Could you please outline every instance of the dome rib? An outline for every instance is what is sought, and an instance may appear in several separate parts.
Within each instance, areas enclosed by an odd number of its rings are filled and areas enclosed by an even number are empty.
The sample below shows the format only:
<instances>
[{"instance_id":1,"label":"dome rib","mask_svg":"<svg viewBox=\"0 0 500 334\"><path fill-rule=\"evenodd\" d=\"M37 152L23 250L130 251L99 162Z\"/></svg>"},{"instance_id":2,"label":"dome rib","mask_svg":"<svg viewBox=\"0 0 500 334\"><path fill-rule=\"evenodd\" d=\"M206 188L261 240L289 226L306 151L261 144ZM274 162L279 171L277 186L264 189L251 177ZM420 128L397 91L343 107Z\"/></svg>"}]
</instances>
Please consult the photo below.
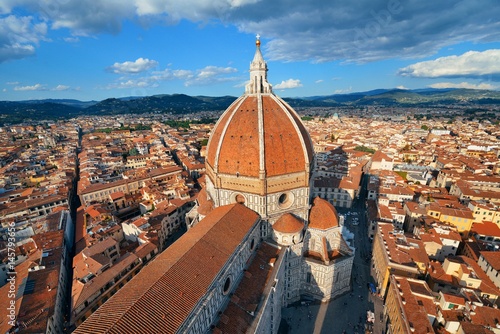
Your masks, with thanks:
<instances>
[{"instance_id":1,"label":"dome rib","mask_svg":"<svg viewBox=\"0 0 500 334\"><path fill-rule=\"evenodd\" d=\"M273 94L272 97L280 106L284 110L286 110L286 114L294 127L300 141L302 147L305 148L304 153L304 160L306 164L306 168L309 168L312 161L313 154L313 150L311 146L312 142L308 133L305 129L303 123L297 123L298 119L298 116L294 110L283 100L277 96ZM304 139L304 135L308 139L307 143Z\"/></svg>"},{"instance_id":2,"label":"dome rib","mask_svg":"<svg viewBox=\"0 0 500 334\"><path fill-rule=\"evenodd\" d=\"M287 110L291 121L294 125L301 141L303 147L306 149L304 157L306 161L312 162L314 153L314 149L312 145L312 141L308 132L305 128L298 115L292 107L285 101L279 97L273 94L273 97L281 104L283 108ZM308 138L307 142L304 138Z\"/></svg>"},{"instance_id":3,"label":"dome rib","mask_svg":"<svg viewBox=\"0 0 500 334\"><path fill-rule=\"evenodd\" d=\"M250 70L250 76L251 82L242 96L233 102L220 118L213 130L208 144L206 161L208 178L217 189L221 188L261 194L285 191L299 187L308 187L313 157L312 141L305 127L296 112L283 100L272 93L271 87L267 80L267 66L259 54L256 63L252 63ZM260 53L259 45L256 53ZM259 82L258 87L253 84Z\"/></svg>"},{"instance_id":4,"label":"dome rib","mask_svg":"<svg viewBox=\"0 0 500 334\"><path fill-rule=\"evenodd\" d=\"M217 149L215 153L214 162L214 171L217 172L219 167L220 152L221 148L221 144L224 140L228 127L231 123L231 121L237 111L245 99L244 100L244 95L233 102L227 110L228 114L228 118L222 130L217 142ZM218 128L219 124L217 123L214 128L215 131ZM220 120L224 119L224 115L222 115ZM206 148L209 149L210 145ZM234 109L230 109L234 106Z\"/></svg>"}]
</instances>

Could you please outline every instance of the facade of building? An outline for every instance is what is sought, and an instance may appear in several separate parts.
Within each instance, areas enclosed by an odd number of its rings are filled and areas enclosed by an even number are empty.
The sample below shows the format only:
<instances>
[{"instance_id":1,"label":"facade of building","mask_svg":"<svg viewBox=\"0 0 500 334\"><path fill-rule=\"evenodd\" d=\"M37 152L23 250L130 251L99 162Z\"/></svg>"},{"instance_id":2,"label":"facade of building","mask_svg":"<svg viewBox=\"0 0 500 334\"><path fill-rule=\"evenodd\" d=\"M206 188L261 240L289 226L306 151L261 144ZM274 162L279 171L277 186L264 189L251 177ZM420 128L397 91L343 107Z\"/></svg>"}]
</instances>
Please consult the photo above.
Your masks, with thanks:
<instances>
[{"instance_id":1,"label":"facade of building","mask_svg":"<svg viewBox=\"0 0 500 334\"><path fill-rule=\"evenodd\" d=\"M427 285L424 280L418 280L399 276L391 275L390 287L387 294L385 314L388 321L388 333L401 333L399 334L412 333L429 334L434 333L433 324L437 316L436 307L433 294Z\"/></svg>"},{"instance_id":2,"label":"facade of building","mask_svg":"<svg viewBox=\"0 0 500 334\"><path fill-rule=\"evenodd\" d=\"M168 167L166 168L159 168L151 171L147 177L132 179L122 179L107 183L95 183L83 189L79 189L78 193L81 203L87 206L94 202L107 203L111 194L121 192L126 195L139 193L144 182L150 180L160 183L170 179L180 178L181 176L182 168L178 167Z\"/></svg>"},{"instance_id":3,"label":"facade of building","mask_svg":"<svg viewBox=\"0 0 500 334\"><path fill-rule=\"evenodd\" d=\"M322 198L311 199L311 172L314 162L312 142L298 115L285 101L273 94L271 85L267 82L267 67L260 50L260 40L256 41L256 53L250 65L250 80L243 95L231 104L214 127L208 144L206 158L206 187L198 196L197 204L187 216L189 231L157 257L124 287L76 329L75 333L102 333L112 331L127 333L141 331L171 333L205 333L209 331L228 332L277 333L281 317L281 308L304 297L327 301L349 290L355 249L344 240L344 228L333 205Z\"/></svg>"},{"instance_id":4,"label":"facade of building","mask_svg":"<svg viewBox=\"0 0 500 334\"><path fill-rule=\"evenodd\" d=\"M421 240L416 239L409 235L405 235L402 231L396 231L391 223L378 223L377 229L373 243L373 255L372 260L375 273L375 278L380 295L385 296L389 283L391 274L409 278L420 279L426 275L429 259Z\"/></svg>"}]
</instances>

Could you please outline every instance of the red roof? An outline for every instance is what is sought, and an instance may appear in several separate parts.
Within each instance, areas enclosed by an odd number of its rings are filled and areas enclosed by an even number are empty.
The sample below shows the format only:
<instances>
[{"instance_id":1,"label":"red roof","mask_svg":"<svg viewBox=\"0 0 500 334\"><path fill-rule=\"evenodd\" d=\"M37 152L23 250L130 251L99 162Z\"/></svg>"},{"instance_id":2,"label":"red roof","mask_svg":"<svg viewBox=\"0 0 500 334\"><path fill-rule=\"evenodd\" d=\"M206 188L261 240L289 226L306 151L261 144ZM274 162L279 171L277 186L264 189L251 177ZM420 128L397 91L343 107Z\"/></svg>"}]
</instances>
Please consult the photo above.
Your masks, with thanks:
<instances>
[{"instance_id":1,"label":"red roof","mask_svg":"<svg viewBox=\"0 0 500 334\"><path fill-rule=\"evenodd\" d=\"M314 200L313 205L310 212L309 219L309 227L312 228L324 230L339 226L337 212L333 205L327 201L317 196Z\"/></svg>"},{"instance_id":2,"label":"red roof","mask_svg":"<svg viewBox=\"0 0 500 334\"><path fill-rule=\"evenodd\" d=\"M145 267L127 284L78 327L74 333L140 333L176 333L200 300L207 292L218 275L244 239L259 220L258 214L241 204L233 204L216 208L207 216Z\"/></svg>"},{"instance_id":3,"label":"red roof","mask_svg":"<svg viewBox=\"0 0 500 334\"><path fill-rule=\"evenodd\" d=\"M500 229L496 223L485 221L481 223L473 223L471 230L474 233L485 236L500 237Z\"/></svg>"},{"instance_id":4,"label":"red roof","mask_svg":"<svg viewBox=\"0 0 500 334\"><path fill-rule=\"evenodd\" d=\"M302 222L296 217L289 213L285 213L287 214L282 215L272 226L275 231L283 233L296 233L300 231L304 228L304 223Z\"/></svg>"},{"instance_id":5,"label":"red roof","mask_svg":"<svg viewBox=\"0 0 500 334\"><path fill-rule=\"evenodd\" d=\"M306 129L295 111L281 99L272 94L264 94L258 96L244 95L234 102L220 118L211 135L207 150L207 163L214 168L217 167L220 173L253 177L259 177L262 163L267 177L307 171L313 158L313 146Z\"/></svg>"},{"instance_id":6,"label":"red roof","mask_svg":"<svg viewBox=\"0 0 500 334\"><path fill-rule=\"evenodd\" d=\"M118 192L111 193L110 196L111 200L113 200L113 201L120 198L124 197L125 195L122 191L118 191Z\"/></svg>"}]
</instances>

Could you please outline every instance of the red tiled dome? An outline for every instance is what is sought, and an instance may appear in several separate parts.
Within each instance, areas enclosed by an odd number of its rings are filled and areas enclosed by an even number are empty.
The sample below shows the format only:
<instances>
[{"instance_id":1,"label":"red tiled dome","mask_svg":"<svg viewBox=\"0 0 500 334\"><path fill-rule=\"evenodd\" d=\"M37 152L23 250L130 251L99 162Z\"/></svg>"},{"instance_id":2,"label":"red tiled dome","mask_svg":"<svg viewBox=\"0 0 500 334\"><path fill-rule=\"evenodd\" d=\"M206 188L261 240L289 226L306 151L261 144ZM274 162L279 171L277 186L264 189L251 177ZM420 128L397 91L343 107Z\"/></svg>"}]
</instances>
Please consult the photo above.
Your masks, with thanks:
<instances>
[{"instance_id":1,"label":"red tiled dome","mask_svg":"<svg viewBox=\"0 0 500 334\"><path fill-rule=\"evenodd\" d=\"M326 230L335 227L339 226L337 212L334 206L329 202L317 196L314 200L313 205L310 211L309 220L309 227L317 229Z\"/></svg>"},{"instance_id":2,"label":"red tiled dome","mask_svg":"<svg viewBox=\"0 0 500 334\"><path fill-rule=\"evenodd\" d=\"M309 187L310 170L313 159L313 146L308 133L296 112L285 101L273 94L271 86L267 80L267 66L260 51L260 43L257 43L256 53L250 65L250 80L245 89L245 94L232 103L219 120L213 130L207 147L206 164L206 174L215 188L220 188L241 192L261 194L286 191L300 187Z\"/></svg>"},{"instance_id":3,"label":"red tiled dome","mask_svg":"<svg viewBox=\"0 0 500 334\"><path fill-rule=\"evenodd\" d=\"M259 177L261 170L265 171L265 175L269 177L305 171L309 169L313 154L313 149L311 141L304 126L295 111L281 99L272 94L244 95L234 102L226 111L220 119L213 131L208 146L206 163L219 173L251 177Z\"/></svg>"},{"instance_id":4,"label":"red tiled dome","mask_svg":"<svg viewBox=\"0 0 500 334\"><path fill-rule=\"evenodd\" d=\"M214 208L214 204L213 201L208 199L205 189L201 189L199 193L197 198L199 206L198 209L198 213L205 216L209 214Z\"/></svg>"},{"instance_id":5,"label":"red tiled dome","mask_svg":"<svg viewBox=\"0 0 500 334\"><path fill-rule=\"evenodd\" d=\"M283 233L296 233L300 231L304 228L304 224L297 218L291 214L289 213L285 213L287 214L282 215L272 226L275 231Z\"/></svg>"}]
</instances>

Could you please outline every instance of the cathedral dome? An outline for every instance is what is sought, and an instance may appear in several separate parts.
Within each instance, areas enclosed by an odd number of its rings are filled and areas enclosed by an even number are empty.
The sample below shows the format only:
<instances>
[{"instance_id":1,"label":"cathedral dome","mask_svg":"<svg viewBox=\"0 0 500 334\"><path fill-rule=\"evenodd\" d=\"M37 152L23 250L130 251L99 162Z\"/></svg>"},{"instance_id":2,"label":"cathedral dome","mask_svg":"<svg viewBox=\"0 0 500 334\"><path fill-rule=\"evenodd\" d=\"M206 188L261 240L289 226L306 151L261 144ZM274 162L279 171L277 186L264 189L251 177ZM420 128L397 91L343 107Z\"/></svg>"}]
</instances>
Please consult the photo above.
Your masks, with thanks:
<instances>
[{"instance_id":1,"label":"cathedral dome","mask_svg":"<svg viewBox=\"0 0 500 334\"><path fill-rule=\"evenodd\" d=\"M326 230L334 227L338 227L339 225L337 212L334 206L329 202L317 196L314 200L313 205L310 211L309 222L309 227L315 229Z\"/></svg>"},{"instance_id":2,"label":"cathedral dome","mask_svg":"<svg viewBox=\"0 0 500 334\"><path fill-rule=\"evenodd\" d=\"M273 238L278 244L286 246L296 244L302 241L302 233L305 225L296 217L290 213L286 213L281 216L274 224L272 227L273 229Z\"/></svg>"},{"instance_id":3,"label":"cathedral dome","mask_svg":"<svg viewBox=\"0 0 500 334\"><path fill-rule=\"evenodd\" d=\"M232 103L219 120L213 130L208 144L206 160L207 174L212 181L216 188L221 187L237 190L241 188L242 181L234 182L233 177L262 180L286 175L294 177L293 187L300 186L308 186L310 169L313 158L313 146L308 133L296 112L283 100L272 93L271 85L267 81L267 66L260 51L260 43L257 43L256 54L250 66L250 81L246 87L245 94ZM262 193L270 193L279 191L255 180L250 188L247 181L245 192Z\"/></svg>"},{"instance_id":4,"label":"cathedral dome","mask_svg":"<svg viewBox=\"0 0 500 334\"><path fill-rule=\"evenodd\" d=\"M303 223L297 218L291 214L287 213L283 215L274 223L273 228L276 231L282 233L295 233L300 232L302 231L304 227L304 223Z\"/></svg>"},{"instance_id":5,"label":"cathedral dome","mask_svg":"<svg viewBox=\"0 0 500 334\"><path fill-rule=\"evenodd\" d=\"M205 216L209 214L214 208L214 204L212 200L208 199L207 194L204 188L202 188L199 193L197 198L199 207L198 208L198 213L203 216Z\"/></svg>"}]
</instances>

